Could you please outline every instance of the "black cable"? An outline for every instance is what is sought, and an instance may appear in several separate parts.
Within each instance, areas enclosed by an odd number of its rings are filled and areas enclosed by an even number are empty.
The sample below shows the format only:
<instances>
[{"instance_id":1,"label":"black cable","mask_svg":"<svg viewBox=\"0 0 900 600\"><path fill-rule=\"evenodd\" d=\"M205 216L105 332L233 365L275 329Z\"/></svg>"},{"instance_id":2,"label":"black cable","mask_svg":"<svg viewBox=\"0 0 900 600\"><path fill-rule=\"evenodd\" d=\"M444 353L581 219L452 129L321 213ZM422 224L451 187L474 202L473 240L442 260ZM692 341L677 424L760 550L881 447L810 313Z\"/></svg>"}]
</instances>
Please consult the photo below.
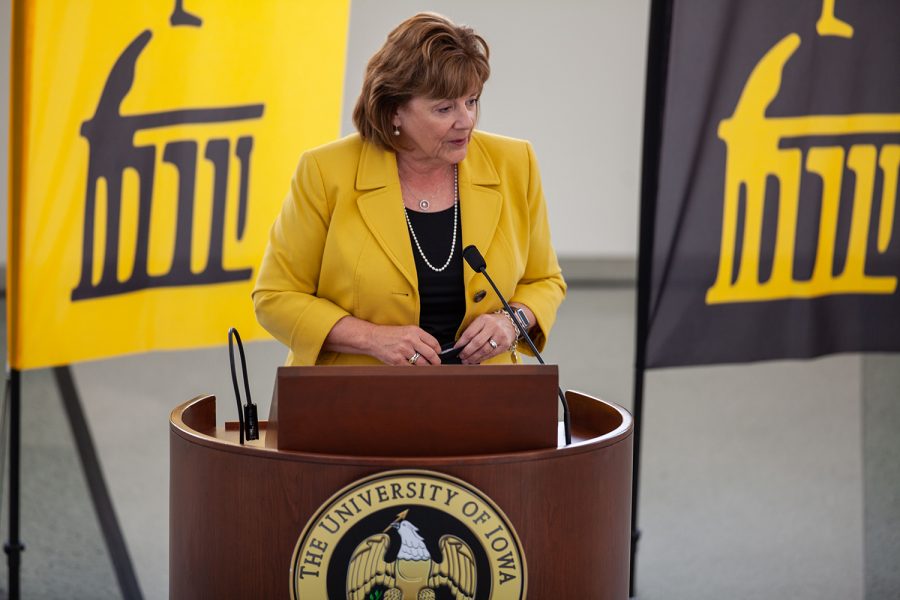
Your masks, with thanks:
<instances>
[{"instance_id":1,"label":"black cable","mask_svg":"<svg viewBox=\"0 0 900 600\"><path fill-rule=\"evenodd\" d=\"M250 391L244 351L240 336L236 328L232 327L228 332L229 354L231 373L238 413L239 428L240 432L239 437L241 446L245 441L245 435L247 440L255 440L259 438L257 407L252 402ZM241 360L242 372L247 403L244 407L241 401L235 366L233 344L236 339Z\"/></svg>"}]
</instances>

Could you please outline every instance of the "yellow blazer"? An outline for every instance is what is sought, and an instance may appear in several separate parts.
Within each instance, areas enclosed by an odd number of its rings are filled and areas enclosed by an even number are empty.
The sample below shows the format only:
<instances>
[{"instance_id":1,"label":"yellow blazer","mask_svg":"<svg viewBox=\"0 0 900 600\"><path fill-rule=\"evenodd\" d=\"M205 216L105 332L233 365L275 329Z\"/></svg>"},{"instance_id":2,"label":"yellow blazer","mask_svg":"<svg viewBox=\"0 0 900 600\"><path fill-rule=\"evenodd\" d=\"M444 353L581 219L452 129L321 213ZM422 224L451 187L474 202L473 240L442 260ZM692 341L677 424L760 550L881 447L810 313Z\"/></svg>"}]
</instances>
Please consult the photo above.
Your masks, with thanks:
<instances>
[{"instance_id":1,"label":"yellow blazer","mask_svg":"<svg viewBox=\"0 0 900 600\"><path fill-rule=\"evenodd\" d=\"M380 364L374 357L322 351L322 343L337 321L348 314L380 325L419 324L420 302L413 251L406 223L395 153L378 148L354 134L303 154L280 214L274 223L252 295L258 320L274 337L290 348L287 364ZM551 241L542 186L533 150L528 142L475 131L465 159L459 164L458 177L463 248L474 243L485 257L491 277L508 300L526 304L536 316L535 344L542 349L567 289ZM466 313L456 337L479 315L502 307L483 275L464 267ZM511 362L510 353L503 353L487 362Z\"/></svg>"}]
</instances>

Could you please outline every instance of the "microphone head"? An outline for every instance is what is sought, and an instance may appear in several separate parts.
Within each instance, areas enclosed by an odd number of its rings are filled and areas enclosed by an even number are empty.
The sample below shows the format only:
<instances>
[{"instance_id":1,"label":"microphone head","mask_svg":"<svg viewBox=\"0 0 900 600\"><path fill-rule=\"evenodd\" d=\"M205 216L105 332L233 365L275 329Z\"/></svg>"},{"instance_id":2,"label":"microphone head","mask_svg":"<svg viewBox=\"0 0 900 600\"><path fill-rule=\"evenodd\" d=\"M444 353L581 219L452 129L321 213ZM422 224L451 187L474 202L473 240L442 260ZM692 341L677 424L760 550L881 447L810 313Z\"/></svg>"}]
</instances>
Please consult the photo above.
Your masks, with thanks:
<instances>
[{"instance_id":1,"label":"microphone head","mask_svg":"<svg viewBox=\"0 0 900 600\"><path fill-rule=\"evenodd\" d=\"M468 245L463 251L463 257L465 260L474 271L480 273L484 272L486 268L486 263L480 252L475 245Z\"/></svg>"}]
</instances>

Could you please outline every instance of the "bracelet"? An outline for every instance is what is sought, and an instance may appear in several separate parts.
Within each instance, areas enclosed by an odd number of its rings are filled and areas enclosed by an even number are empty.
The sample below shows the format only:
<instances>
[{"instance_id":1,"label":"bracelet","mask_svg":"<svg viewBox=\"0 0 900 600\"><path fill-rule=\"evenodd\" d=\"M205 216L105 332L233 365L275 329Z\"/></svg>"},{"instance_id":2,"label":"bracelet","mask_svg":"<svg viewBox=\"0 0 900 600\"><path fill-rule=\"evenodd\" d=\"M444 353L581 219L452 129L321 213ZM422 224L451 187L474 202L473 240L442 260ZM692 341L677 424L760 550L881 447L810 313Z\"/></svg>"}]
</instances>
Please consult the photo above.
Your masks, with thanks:
<instances>
[{"instance_id":1,"label":"bracelet","mask_svg":"<svg viewBox=\"0 0 900 600\"><path fill-rule=\"evenodd\" d=\"M518 328L515 323L511 314L504 309L501 309L494 312L494 314L502 314L508 319L510 323L513 328L514 334L514 339L511 345L508 350L513 353L515 353L518 345L519 340L521 339L521 335Z\"/></svg>"}]
</instances>

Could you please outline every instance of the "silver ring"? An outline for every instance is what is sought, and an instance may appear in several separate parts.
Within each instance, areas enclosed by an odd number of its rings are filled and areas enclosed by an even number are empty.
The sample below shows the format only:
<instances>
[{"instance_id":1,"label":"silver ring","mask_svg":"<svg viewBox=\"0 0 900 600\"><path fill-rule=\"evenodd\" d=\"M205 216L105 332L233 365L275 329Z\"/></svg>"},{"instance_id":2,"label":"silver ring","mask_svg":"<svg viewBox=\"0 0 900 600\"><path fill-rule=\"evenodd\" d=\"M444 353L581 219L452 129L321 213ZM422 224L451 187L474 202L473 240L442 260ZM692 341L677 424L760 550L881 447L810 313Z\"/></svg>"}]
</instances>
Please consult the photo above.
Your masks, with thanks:
<instances>
[{"instance_id":1,"label":"silver ring","mask_svg":"<svg viewBox=\"0 0 900 600\"><path fill-rule=\"evenodd\" d=\"M492 349L496 350L498 348L498 344L497 343L493 338L489 338L488 342L492 348Z\"/></svg>"},{"instance_id":2,"label":"silver ring","mask_svg":"<svg viewBox=\"0 0 900 600\"><path fill-rule=\"evenodd\" d=\"M409 364L411 365L415 365L419 357L421 356L419 352L415 352L408 360Z\"/></svg>"}]
</instances>

